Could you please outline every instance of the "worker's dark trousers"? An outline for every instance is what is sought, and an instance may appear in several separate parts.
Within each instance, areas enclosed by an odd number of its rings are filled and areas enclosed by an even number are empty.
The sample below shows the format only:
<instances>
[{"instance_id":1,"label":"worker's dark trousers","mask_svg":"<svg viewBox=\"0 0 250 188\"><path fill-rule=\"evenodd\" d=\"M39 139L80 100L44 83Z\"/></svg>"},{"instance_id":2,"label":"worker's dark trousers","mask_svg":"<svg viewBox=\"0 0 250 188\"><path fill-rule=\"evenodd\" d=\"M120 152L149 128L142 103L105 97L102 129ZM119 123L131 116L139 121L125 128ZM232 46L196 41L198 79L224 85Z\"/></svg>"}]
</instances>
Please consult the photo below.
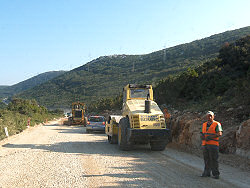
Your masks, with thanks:
<instances>
[{"instance_id":1,"label":"worker's dark trousers","mask_svg":"<svg viewBox=\"0 0 250 188\"><path fill-rule=\"evenodd\" d=\"M206 175L210 175L211 171L213 176L219 176L218 161L219 151L219 147L214 145L205 145L207 146L203 146L203 153L205 166L203 174L204 173Z\"/></svg>"},{"instance_id":2,"label":"worker's dark trousers","mask_svg":"<svg viewBox=\"0 0 250 188\"><path fill-rule=\"evenodd\" d=\"M169 135L170 133L169 138L169 140L167 141L172 142L172 125L171 121L166 121L165 119L166 128L169 129Z\"/></svg>"}]
</instances>

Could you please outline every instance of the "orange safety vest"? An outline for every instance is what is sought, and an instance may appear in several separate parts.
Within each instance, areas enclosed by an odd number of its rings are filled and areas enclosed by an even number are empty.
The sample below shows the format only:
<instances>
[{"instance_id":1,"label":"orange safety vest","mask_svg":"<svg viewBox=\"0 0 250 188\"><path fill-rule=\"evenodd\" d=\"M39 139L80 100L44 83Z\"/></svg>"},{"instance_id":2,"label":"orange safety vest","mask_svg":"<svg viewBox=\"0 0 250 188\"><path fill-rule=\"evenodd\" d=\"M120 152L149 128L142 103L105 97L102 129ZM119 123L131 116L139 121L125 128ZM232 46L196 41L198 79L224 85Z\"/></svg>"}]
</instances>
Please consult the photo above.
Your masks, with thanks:
<instances>
[{"instance_id":1,"label":"orange safety vest","mask_svg":"<svg viewBox=\"0 0 250 188\"><path fill-rule=\"evenodd\" d=\"M168 112L164 114L165 119L169 119L171 117L170 112L169 114Z\"/></svg>"},{"instance_id":2,"label":"orange safety vest","mask_svg":"<svg viewBox=\"0 0 250 188\"><path fill-rule=\"evenodd\" d=\"M216 130L215 132L216 126L220 123L216 121L214 121L208 129L207 131L207 122L203 123L202 132L205 136L205 139L207 136L211 136L208 134L216 134ZM206 145L214 145L219 146L219 137L215 137L215 138L212 139L214 140L205 141L207 140L202 140L202 144L203 146Z\"/></svg>"},{"instance_id":3,"label":"orange safety vest","mask_svg":"<svg viewBox=\"0 0 250 188\"><path fill-rule=\"evenodd\" d=\"M166 120L170 118L171 116L167 109L165 109L163 110L164 114L164 117Z\"/></svg>"}]
</instances>

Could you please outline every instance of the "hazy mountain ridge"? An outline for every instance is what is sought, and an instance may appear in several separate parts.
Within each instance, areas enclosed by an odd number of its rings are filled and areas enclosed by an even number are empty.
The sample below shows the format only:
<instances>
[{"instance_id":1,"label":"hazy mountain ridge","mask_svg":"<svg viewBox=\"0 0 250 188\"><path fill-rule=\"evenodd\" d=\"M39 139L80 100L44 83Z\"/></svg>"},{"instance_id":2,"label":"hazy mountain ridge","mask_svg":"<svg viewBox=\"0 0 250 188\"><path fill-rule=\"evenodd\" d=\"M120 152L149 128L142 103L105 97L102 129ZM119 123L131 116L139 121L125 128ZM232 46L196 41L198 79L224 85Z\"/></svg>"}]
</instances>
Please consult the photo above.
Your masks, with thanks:
<instances>
[{"instance_id":1,"label":"hazy mountain ridge","mask_svg":"<svg viewBox=\"0 0 250 188\"><path fill-rule=\"evenodd\" d=\"M128 83L155 83L171 74L176 74L190 67L193 68L213 59L217 56L220 48L227 42L231 43L249 34L250 34L250 27L243 28L214 35L203 39L161 50L149 54L141 55L123 55L103 56L91 61L84 65L70 71L49 81L24 92L19 95L19 97L30 98L35 98L40 103L47 106L68 106L71 102L79 100L89 103L94 100L100 97L113 96L122 91L122 87Z\"/></svg>"},{"instance_id":2,"label":"hazy mountain ridge","mask_svg":"<svg viewBox=\"0 0 250 188\"><path fill-rule=\"evenodd\" d=\"M8 97L20 92L21 92L34 87L54 78L66 72L67 71L50 71L48 72L42 73L38 75L23 81L18 83L11 86L0 86L0 97Z\"/></svg>"},{"instance_id":3,"label":"hazy mountain ridge","mask_svg":"<svg viewBox=\"0 0 250 188\"><path fill-rule=\"evenodd\" d=\"M10 86L4 85L0 85L0 89L3 89L8 87Z\"/></svg>"}]
</instances>

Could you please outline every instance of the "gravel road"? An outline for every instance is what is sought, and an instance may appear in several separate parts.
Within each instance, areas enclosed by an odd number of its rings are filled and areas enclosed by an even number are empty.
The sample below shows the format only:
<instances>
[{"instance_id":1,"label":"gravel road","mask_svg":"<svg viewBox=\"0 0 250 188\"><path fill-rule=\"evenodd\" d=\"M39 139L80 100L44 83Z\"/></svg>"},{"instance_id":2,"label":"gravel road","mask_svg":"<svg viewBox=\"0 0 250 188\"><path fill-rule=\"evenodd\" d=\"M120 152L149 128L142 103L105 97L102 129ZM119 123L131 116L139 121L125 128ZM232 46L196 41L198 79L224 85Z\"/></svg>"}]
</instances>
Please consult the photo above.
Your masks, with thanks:
<instances>
[{"instance_id":1,"label":"gravel road","mask_svg":"<svg viewBox=\"0 0 250 188\"><path fill-rule=\"evenodd\" d=\"M89 134L85 133L85 128L76 126L66 126L60 125L59 121L54 121L47 125L32 127L17 135L11 137L0 142L0 187L66 187L154 187L158 188L167 187L217 187L249 187L250 183L250 173L225 165L220 165L221 173L221 178L218 180L211 178L204 178L198 177L202 173L203 165L203 160L199 157L169 148L162 152L151 152L148 145L136 146L134 150L127 152L119 150L117 146L109 144L105 135L99 133Z\"/></svg>"}]
</instances>

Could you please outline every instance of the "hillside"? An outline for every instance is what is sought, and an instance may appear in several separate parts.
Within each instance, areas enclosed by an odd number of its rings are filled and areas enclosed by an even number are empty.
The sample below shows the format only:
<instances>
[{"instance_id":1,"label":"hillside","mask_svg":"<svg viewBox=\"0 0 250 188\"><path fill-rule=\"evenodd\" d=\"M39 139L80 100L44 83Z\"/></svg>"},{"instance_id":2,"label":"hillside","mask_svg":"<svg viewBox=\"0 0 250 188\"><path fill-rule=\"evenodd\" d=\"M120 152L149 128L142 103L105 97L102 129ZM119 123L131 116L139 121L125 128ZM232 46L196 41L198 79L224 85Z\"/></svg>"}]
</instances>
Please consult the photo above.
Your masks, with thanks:
<instances>
[{"instance_id":1,"label":"hillside","mask_svg":"<svg viewBox=\"0 0 250 188\"><path fill-rule=\"evenodd\" d=\"M158 102L167 104L184 109L187 107L185 103L194 108L203 110L205 105L207 109L211 108L230 107L236 107L240 106L248 108L250 104L249 92L250 90L250 35L249 35L232 43L225 44L220 50L217 58L194 69L190 69L176 76L170 76L158 83L158 84L155 88L155 96ZM246 117L247 118L249 114L245 113Z\"/></svg>"},{"instance_id":2,"label":"hillside","mask_svg":"<svg viewBox=\"0 0 250 188\"><path fill-rule=\"evenodd\" d=\"M188 68L187 70L175 75L170 75L158 82L154 87L154 97L159 105L165 104L170 108L175 108L181 111L186 110L197 112L198 111L202 111L210 109L215 109L221 112L221 109L236 108L241 107L233 116L236 121L237 118L240 122L244 119L248 118L250 111L250 97L249 99L250 86L250 35L249 35L234 42L225 44L219 51L219 55L214 59L196 67L197 68ZM112 98L109 97L100 99L92 103L87 110L95 112L102 112L106 110L118 110L122 108L122 95L118 95Z\"/></svg>"},{"instance_id":3,"label":"hillside","mask_svg":"<svg viewBox=\"0 0 250 188\"><path fill-rule=\"evenodd\" d=\"M46 72L38 75L26 80L11 86L0 86L0 98L8 97L12 96L17 93L21 92L34 87L34 86L39 85L60 75L66 72L64 71L49 71L51 72Z\"/></svg>"},{"instance_id":4,"label":"hillside","mask_svg":"<svg viewBox=\"0 0 250 188\"><path fill-rule=\"evenodd\" d=\"M1 89L5 89L3 88L9 87L7 86L3 85L5 86L1 85L0 88Z\"/></svg>"},{"instance_id":5,"label":"hillside","mask_svg":"<svg viewBox=\"0 0 250 188\"><path fill-rule=\"evenodd\" d=\"M57 107L68 106L71 102L76 100L83 101L90 103L100 97L113 96L117 95L127 83L151 83L155 84L160 80L172 74L176 74L189 68L193 68L215 58L218 54L219 50L223 44L237 40L244 36L250 34L250 27L246 27L237 30L229 31L211 36L210 37L158 51L149 54L141 55L117 55L100 57L84 65L66 73L47 82L24 92L18 95L18 97L27 98L29 99L34 98L40 103L48 107Z\"/></svg>"}]
</instances>

